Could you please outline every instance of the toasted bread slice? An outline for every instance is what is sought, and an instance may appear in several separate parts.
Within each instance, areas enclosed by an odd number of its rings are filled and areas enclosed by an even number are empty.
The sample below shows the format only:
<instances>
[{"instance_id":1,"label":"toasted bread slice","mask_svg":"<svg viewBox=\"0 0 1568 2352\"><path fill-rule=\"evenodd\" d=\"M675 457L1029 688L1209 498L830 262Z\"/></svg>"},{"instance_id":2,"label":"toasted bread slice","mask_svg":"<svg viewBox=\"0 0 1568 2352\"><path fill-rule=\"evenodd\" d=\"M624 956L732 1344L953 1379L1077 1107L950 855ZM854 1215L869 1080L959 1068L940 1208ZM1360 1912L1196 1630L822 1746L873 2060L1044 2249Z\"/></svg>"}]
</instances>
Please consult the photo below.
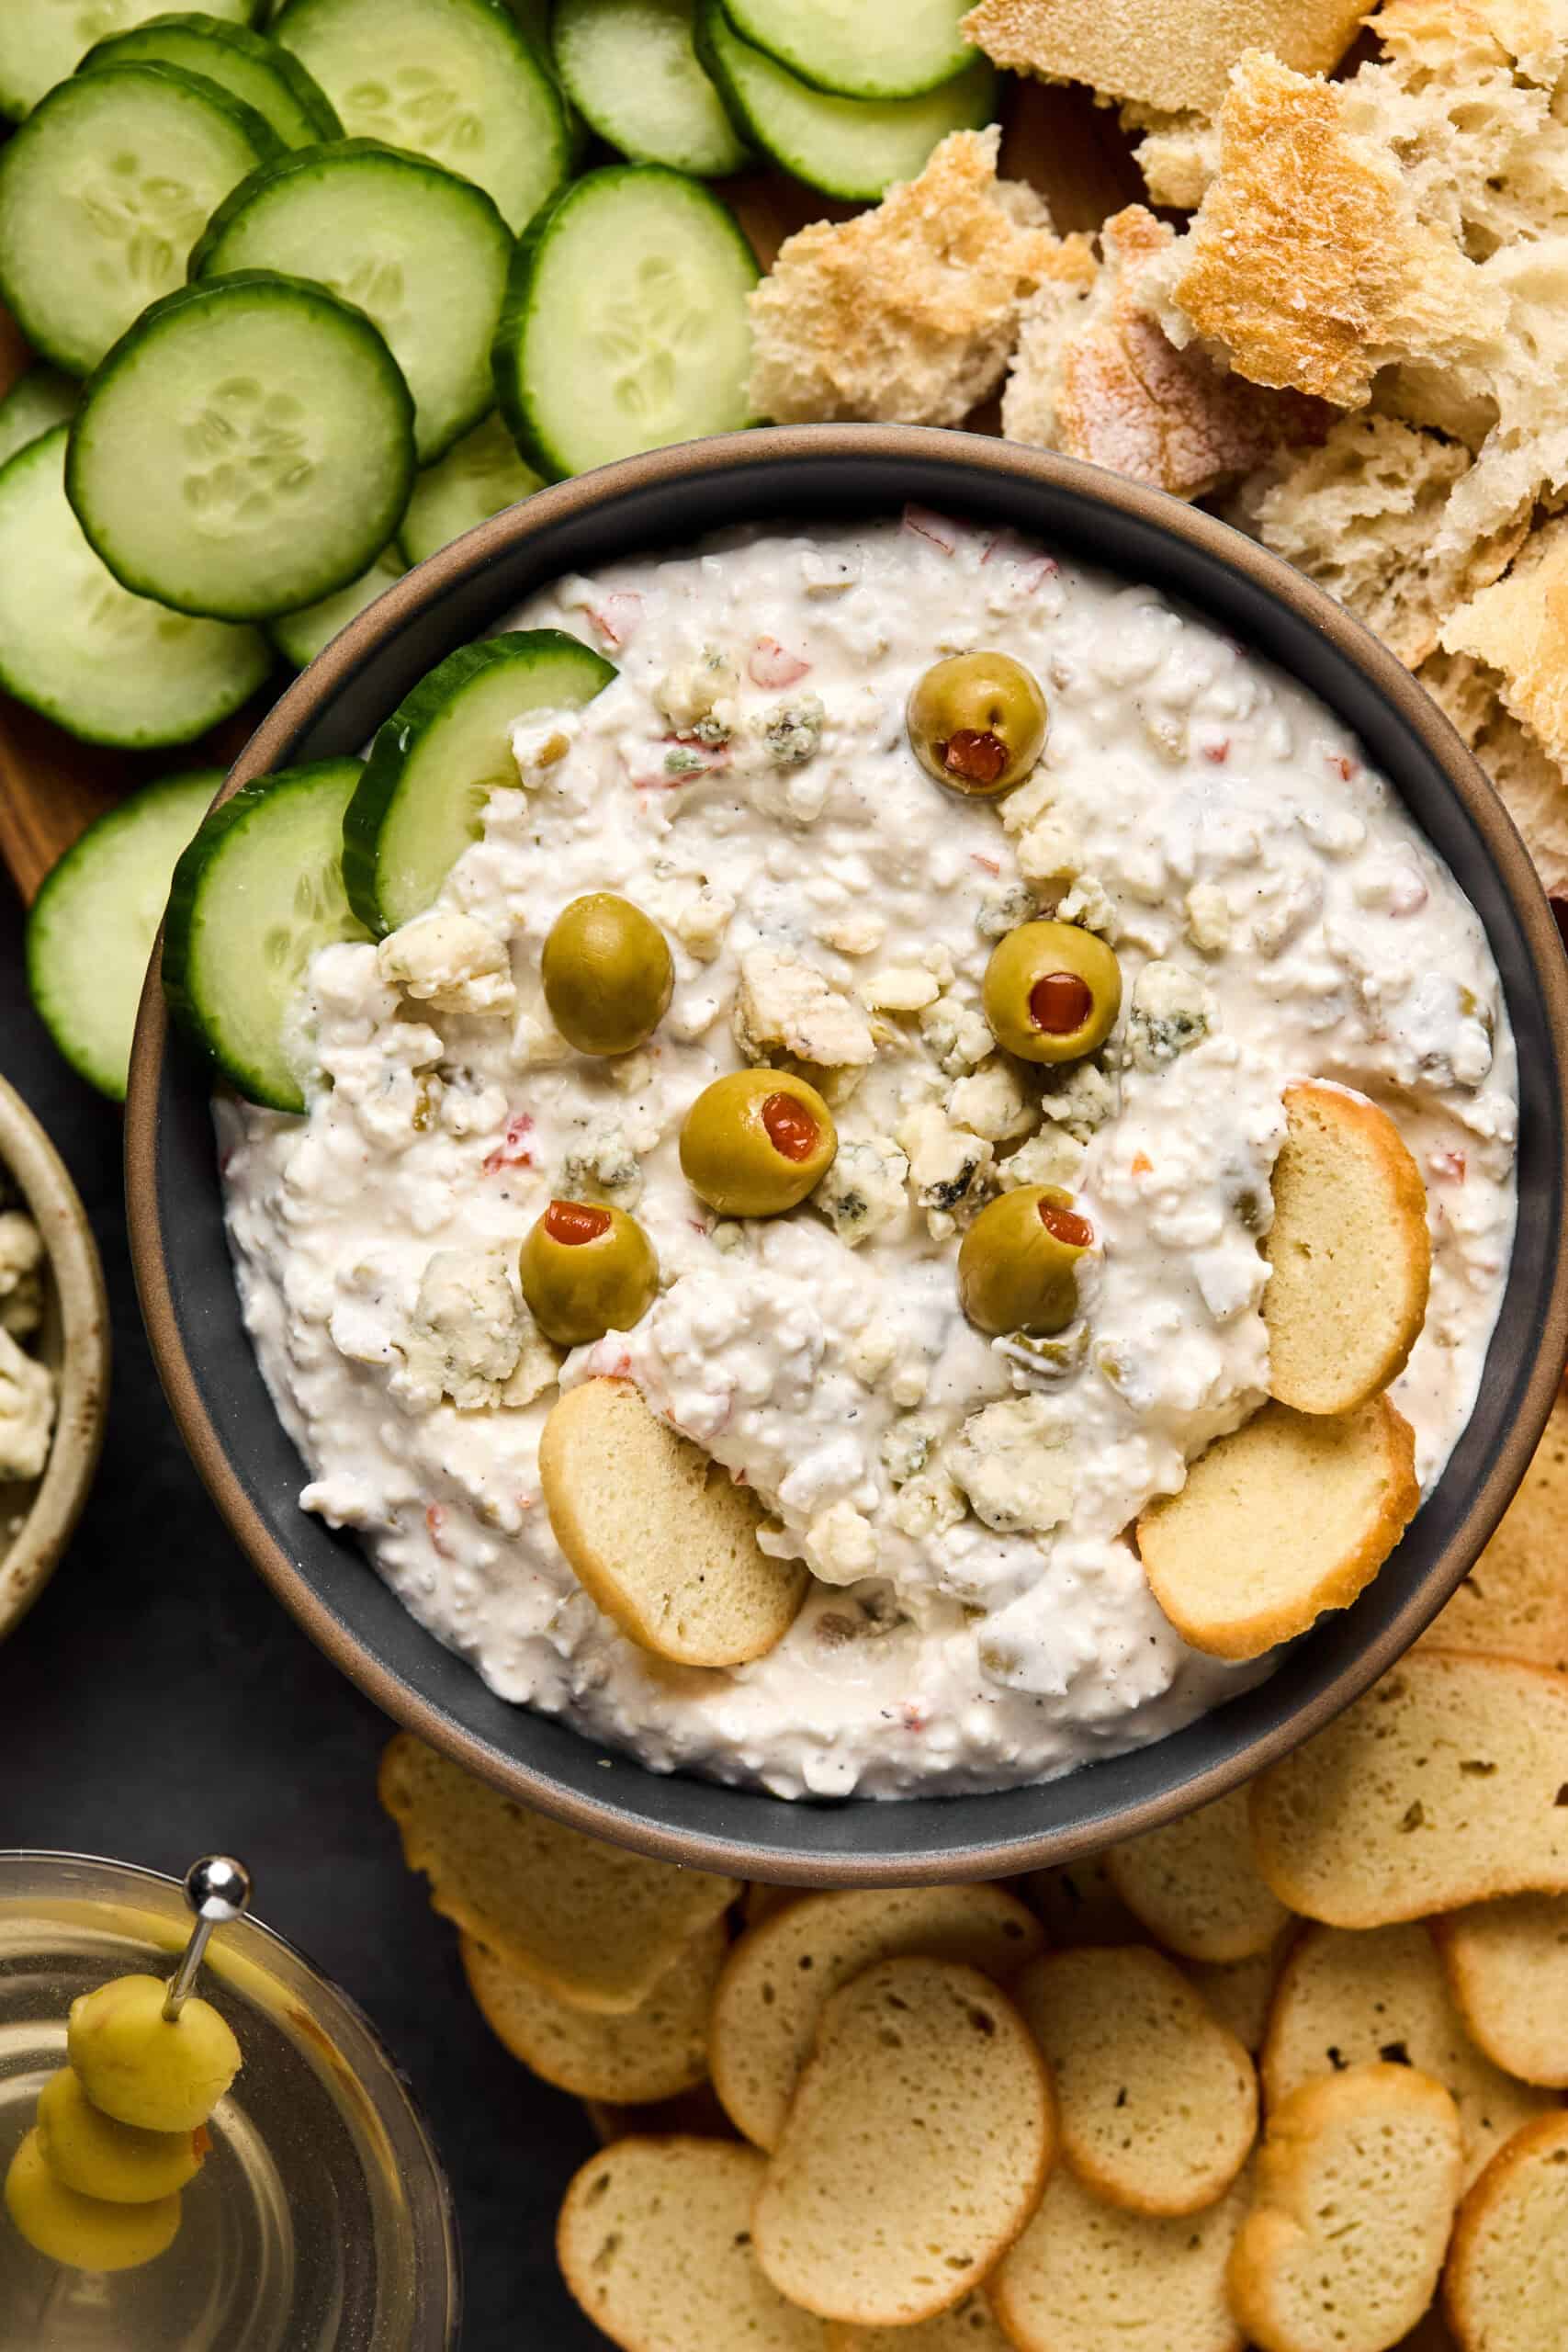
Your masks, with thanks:
<instances>
[{"instance_id":1,"label":"toasted bread slice","mask_svg":"<svg viewBox=\"0 0 1568 2352\"><path fill-rule=\"evenodd\" d=\"M1013 1986L1019 2007L1051 2064L1057 2092L1062 2152L1080 2179L1100 2198L1138 2212L1154 2215L1190 2215L1216 2202L1237 2176L1253 2145L1258 2121L1257 2081L1251 2059L1236 2039L1222 2028L1174 1963L1151 1950L1126 1947L1050 1954L1031 1964Z\"/></svg>"},{"instance_id":2,"label":"toasted bread slice","mask_svg":"<svg viewBox=\"0 0 1568 2352\"><path fill-rule=\"evenodd\" d=\"M1262 2049L1274 1996L1291 1936L1287 1929L1266 1953L1240 1962L1223 1963L1187 1962L1183 1971L1219 2023L1233 2034L1256 2060Z\"/></svg>"},{"instance_id":3,"label":"toasted bread slice","mask_svg":"<svg viewBox=\"0 0 1568 2352\"><path fill-rule=\"evenodd\" d=\"M1190 1465L1182 1489L1148 1506L1136 1523L1135 1537L1151 1590L1177 1631L1196 1649L1230 1660L1250 1659L1307 1630L1323 1611L1348 1607L1382 1566L1419 1504L1411 1428L1383 1396L1342 1417L1301 1413L1273 1402L1232 1433L1217 1440Z\"/></svg>"},{"instance_id":4,"label":"toasted bread slice","mask_svg":"<svg viewBox=\"0 0 1568 2352\"><path fill-rule=\"evenodd\" d=\"M1271 2115L1258 2165L1255 2202L1232 2252L1228 2276L1233 2310L1258 2352L1388 2352L1425 2313L1436 2290L1461 2179L1461 2130L1452 2100L1439 2083L1412 2068L1374 2063L1304 2085Z\"/></svg>"},{"instance_id":5,"label":"toasted bread slice","mask_svg":"<svg viewBox=\"0 0 1568 2352\"><path fill-rule=\"evenodd\" d=\"M1560 1396L1520 1487L1473 1567L1423 1636L1424 1646L1480 1652L1568 1672L1568 1399Z\"/></svg>"},{"instance_id":6,"label":"toasted bread slice","mask_svg":"<svg viewBox=\"0 0 1568 2352\"><path fill-rule=\"evenodd\" d=\"M1021 1897L1043 1924L1051 1948L1058 1949L1146 1942L1147 1931L1123 1903L1109 1874L1107 1855L1102 1853L1026 1874L1013 1883Z\"/></svg>"},{"instance_id":7,"label":"toasted bread slice","mask_svg":"<svg viewBox=\"0 0 1568 2352\"><path fill-rule=\"evenodd\" d=\"M1043 1948L1040 1928L1024 1905L1000 1887L977 1883L880 1891L826 1893L804 1896L749 1932L735 1948L719 1983L711 2017L710 2064L714 2084L733 2123L749 2139L763 2148L776 2147L828 1999L874 1962L910 1953L966 1962L994 1980L1006 1983Z\"/></svg>"},{"instance_id":8,"label":"toasted bread slice","mask_svg":"<svg viewBox=\"0 0 1568 2352\"><path fill-rule=\"evenodd\" d=\"M1568 2088L1568 1895L1519 1894L1440 1917L1430 1923L1450 1991L1472 2040L1495 2065L1529 2085Z\"/></svg>"},{"instance_id":9,"label":"toasted bread slice","mask_svg":"<svg viewBox=\"0 0 1568 2352\"><path fill-rule=\"evenodd\" d=\"M1037 2213L989 2279L986 2290L1015 2352L1242 2352L1243 2335L1229 2309L1225 2282L1228 2259L1250 2200L1246 2173L1220 2200L1187 2219L1148 2217L1111 2205L1094 2196L1066 2166L1056 2166Z\"/></svg>"},{"instance_id":10,"label":"toasted bread slice","mask_svg":"<svg viewBox=\"0 0 1568 2352\"><path fill-rule=\"evenodd\" d=\"M1183 0L1174 11L1153 13L1134 0L1096 6L1096 0L979 0L962 23L965 36L1004 67L1044 79L1087 82L1103 97L1133 100L1167 109L1218 107L1233 64L1249 48L1266 49L1303 72L1323 71L1335 64L1354 36L1363 12L1350 0Z\"/></svg>"},{"instance_id":11,"label":"toasted bread slice","mask_svg":"<svg viewBox=\"0 0 1568 2352\"><path fill-rule=\"evenodd\" d=\"M1258 1866L1279 1896L1302 1915L1349 1928L1393 1924L1520 1891L1568 1892L1568 1678L1508 1661L1435 1651L1414 1651L1318 1736L1263 1772L1251 1786L1251 1815Z\"/></svg>"},{"instance_id":12,"label":"toasted bread slice","mask_svg":"<svg viewBox=\"0 0 1568 2352\"><path fill-rule=\"evenodd\" d=\"M1445 2308L1461 2352L1561 2352L1568 2322L1568 2115L1560 2111L1524 2129L1497 2154L1466 2196L1457 2217L1444 2283Z\"/></svg>"},{"instance_id":13,"label":"toasted bread slice","mask_svg":"<svg viewBox=\"0 0 1568 2352\"><path fill-rule=\"evenodd\" d=\"M677 1664L716 1668L745 1663L775 1648L795 1620L810 1578L804 1564L769 1558L756 1543L763 1506L713 1459L655 1417L632 1383L598 1377L564 1392L547 1416L539 1446L540 1482L553 1531L575 1573L596 1603L638 1645Z\"/></svg>"},{"instance_id":14,"label":"toasted bread slice","mask_svg":"<svg viewBox=\"0 0 1568 2352\"><path fill-rule=\"evenodd\" d=\"M826 2352L1012 2352L1009 2341L992 2312L983 2290L976 2290L949 2310L912 2327L864 2328L831 2321L826 2324Z\"/></svg>"},{"instance_id":15,"label":"toasted bread slice","mask_svg":"<svg viewBox=\"0 0 1568 2352\"><path fill-rule=\"evenodd\" d=\"M1410 2064L1443 2084L1454 2100L1461 2124L1467 2180L1479 2172L1512 2133L1543 2109L1548 2096L1508 2079L1472 2042L1452 2001L1431 1939L1423 1924L1416 1923L1356 1933L1311 1926L1298 1938L1283 1968L1259 2062L1266 2103L1271 2111L1308 2081L1373 2061Z\"/></svg>"},{"instance_id":16,"label":"toasted bread slice","mask_svg":"<svg viewBox=\"0 0 1568 2352\"><path fill-rule=\"evenodd\" d=\"M513 1967L579 2008L609 2015L637 2010L690 1939L720 1917L739 1893L739 1882L657 1861L595 1840L523 1807L407 1734L398 1734L384 1751L377 1792L400 1831L406 1863L430 1881L432 1906Z\"/></svg>"},{"instance_id":17,"label":"toasted bread slice","mask_svg":"<svg viewBox=\"0 0 1568 2352\"><path fill-rule=\"evenodd\" d=\"M960 2300L992 2268L1036 2210L1045 2180L1054 2140L1050 2084L1033 2039L1012 2004L978 1971L952 1962L904 1956L877 1962L832 1996L755 2205L752 2229L757 2259L780 2293L823 2316L864 2325L905 2325L931 2318Z\"/></svg>"},{"instance_id":18,"label":"toasted bread slice","mask_svg":"<svg viewBox=\"0 0 1568 2352\"><path fill-rule=\"evenodd\" d=\"M826 2352L821 2324L778 2295L758 2268L750 2249L750 2216L765 2171L762 2158L741 2143L671 2135L622 2139L588 2160L570 2185L558 2224L557 2252L567 2287L591 2320L623 2352L716 2352L716 2346L743 2344L750 2352Z\"/></svg>"},{"instance_id":19,"label":"toasted bread slice","mask_svg":"<svg viewBox=\"0 0 1568 2352\"><path fill-rule=\"evenodd\" d=\"M1388 1386L1403 1369L1426 1317L1431 1257L1424 1185L1415 1161L1388 1114L1361 1097L1318 1083L1299 1083L1286 1089L1287 1136L1272 1171L1273 1222L1263 1245L1271 1271L1262 1306L1269 1339L1270 1394L1281 1403L1308 1414L1348 1415Z\"/></svg>"},{"instance_id":20,"label":"toasted bread slice","mask_svg":"<svg viewBox=\"0 0 1568 2352\"><path fill-rule=\"evenodd\" d=\"M595 2014L572 2006L467 1934L460 1938L460 1951L470 1991L491 2030L509 2051L544 2080L579 2098L629 2107L673 2098L705 2080L708 2017L713 1994L729 1945L726 1924L721 1917L704 1929L677 1955L639 2008L624 2015Z\"/></svg>"},{"instance_id":21,"label":"toasted bread slice","mask_svg":"<svg viewBox=\"0 0 1568 2352\"><path fill-rule=\"evenodd\" d=\"M1290 1914L1258 1875L1253 1858L1247 1792L1241 1789L1108 1852L1105 1864L1111 1883L1125 1904L1167 1950L1185 1959L1221 1963L1245 1961L1269 1954L1288 1920Z\"/></svg>"}]
</instances>

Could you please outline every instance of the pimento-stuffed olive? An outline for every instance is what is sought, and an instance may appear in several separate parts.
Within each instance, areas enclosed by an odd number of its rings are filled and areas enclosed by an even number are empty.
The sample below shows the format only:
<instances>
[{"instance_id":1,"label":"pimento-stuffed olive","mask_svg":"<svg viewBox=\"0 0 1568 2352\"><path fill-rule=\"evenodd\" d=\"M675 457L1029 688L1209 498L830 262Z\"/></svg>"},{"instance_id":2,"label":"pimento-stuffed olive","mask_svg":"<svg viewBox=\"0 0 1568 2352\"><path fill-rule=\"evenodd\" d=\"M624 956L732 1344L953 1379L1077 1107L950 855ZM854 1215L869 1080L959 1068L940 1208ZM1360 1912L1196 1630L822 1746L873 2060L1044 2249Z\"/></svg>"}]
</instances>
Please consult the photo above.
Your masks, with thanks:
<instances>
[{"instance_id":1,"label":"pimento-stuffed olive","mask_svg":"<svg viewBox=\"0 0 1568 2352\"><path fill-rule=\"evenodd\" d=\"M596 1204L553 1199L523 1241L519 1261L519 1279L525 1301L546 1337L568 1348L597 1340L611 1329L630 1329L649 1309L659 1289L657 1255L641 1225L623 1212Z\"/></svg>"},{"instance_id":2,"label":"pimento-stuffed olive","mask_svg":"<svg viewBox=\"0 0 1568 2352\"><path fill-rule=\"evenodd\" d=\"M1072 1195L1058 1187L1021 1187L994 1199L976 1217L964 1235L958 1255L958 1292L964 1314L976 1329L994 1338L1016 1332L1048 1335L1065 1329L1077 1315L1077 1267L1094 1241L1093 1227L1075 1207Z\"/></svg>"},{"instance_id":3,"label":"pimento-stuffed olive","mask_svg":"<svg viewBox=\"0 0 1568 2352\"><path fill-rule=\"evenodd\" d=\"M1042 755L1047 730L1047 707L1043 690L1031 672L1010 656L993 650L952 655L930 667L916 683L908 703L907 722L909 742L920 763L942 786L964 797L998 797L1023 781Z\"/></svg>"},{"instance_id":4,"label":"pimento-stuffed olive","mask_svg":"<svg viewBox=\"0 0 1568 2352\"><path fill-rule=\"evenodd\" d=\"M985 1014L998 1043L1014 1055L1037 1063L1058 1064L1081 1059L1104 1043L1118 1017L1122 998L1121 970L1113 951L1095 934L1075 924L1042 920L1021 925L999 940L987 964L982 991Z\"/></svg>"},{"instance_id":5,"label":"pimento-stuffed olive","mask_svg":"<svg viewBox=\"0 0 1568 2352\"><path fill-rule=\"evenodd\" d=\"M688 1182L705 1204L726 1216L768 1216L786 1211L804 1200L826 1173L837 1152L836 1125L825 1100L809 1082L777 1069L755 1068L733 1072L709 1084L688 1111L680 1137L681 1163Z\"/></svg>"}]
</instances>

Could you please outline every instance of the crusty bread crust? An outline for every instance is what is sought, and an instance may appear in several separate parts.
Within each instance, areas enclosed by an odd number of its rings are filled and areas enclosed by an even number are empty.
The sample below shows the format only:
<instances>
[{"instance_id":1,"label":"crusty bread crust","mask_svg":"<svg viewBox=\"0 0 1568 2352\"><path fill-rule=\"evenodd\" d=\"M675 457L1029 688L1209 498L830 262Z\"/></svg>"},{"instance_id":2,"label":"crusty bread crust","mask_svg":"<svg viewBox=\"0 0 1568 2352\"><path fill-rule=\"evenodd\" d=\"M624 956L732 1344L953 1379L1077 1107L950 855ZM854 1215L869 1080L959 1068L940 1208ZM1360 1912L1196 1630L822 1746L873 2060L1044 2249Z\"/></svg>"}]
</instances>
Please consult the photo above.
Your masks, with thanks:
<instances>
[{"instance_id":1,"label":"crusty bread crust","mask_svg":"<svg viewBox=\"0 0 1568 2352\"><path fill-rule=\"evenodd\" d=\"M1303 1916L1355 1929L1393 1924L1517 1892L1568 1892L1568 1677L1505 1659L1416 1649L1317 1736L1258 1776L1249 1793L1258 1866L1281 1900Z\"/></svg>"},{"instance_id":2,"label":"crusty bread crust","mask_svg":"<svg viewBox=\"0 0 1568 2352\"><path fill-rule=\"evenodd\" d=\"M471 1935L460 1935L459 1951L469 1990L483 2018L504 2048L542 2079L577 2098L634 2107L676 2098L706 2079L707 2014L728 1946L727 1924L719 1917L680 1951L637 2010L615 2016L584 2010L513 1967Z\"/></svg>"},{"instance_id":3,"label":"crusty bread crust","mask_svg":"<svg viewBox=\"0 0 1568 2352\"><path fill-rule=\"evenodd\" d=\"M1217 108L1232 66L1247 49L1265 49L1303 72L1325 71L1336 63L1354 36L1364 11L1363 0L1181 0L1175 7L1152 7L1147 0L981 0L963 21L962 30L1001 66L1048 80L1063 79L1088 83L1100 95L1171 110Z\"/></svg>"},{"instance_id":4,"label":"crusty bread crust","mask_svg":"<svg viewBox=\"0 0 1568 2352\"><path fill-rule=\"evenodd\" d=\"M802 1563L769 1559L755 1541L764 1513L756 1497L652 1414L633 1385L624 1380L592 1379L561 1394L547 1419L539 1447L540 1481L553 1532L576 1575L599 1607L639 1646L681 1666L720 1668L744 1663L773 1649L789 1630L806 1596L810 1576Z\"/></svg>"},{"instance_id":5,"label":"crusty bread crust","mask_svg":"<svg viewBox=\"0 0 1568 2352\"><path fill-rule=\"evenodd\" d=\"M1197 1459L1181 1490L1149 1505L1135 1524L1135 1542L1154 1596L1182 1638L1204 1653L1237 1661L1254 1657L1305 1631L1324 1611L1348 1607L1381 1569L1419 1505L1412 1430L1381 1395L1347 1416L1305 1415L1273 1402Z\"/></svg>"},{"instance_id":6,"label":"crusty bread crust","mask_svg":"<svg viewBox=\"0 0 1568 2352\"><path fill-rule=\"evenodd\" d=\"M1269 1343L1270 1394L1299 1412L1348 1415L1389 1385L1404 1368L1427 1312L1431 1256L1425 1190L1418 1169L1392 1119L1375 1103L1338 1088L1306 1080L1285 1089L1288 1134L1272 1172L1273 1221L1263 1246L1272 1271L1262 1306Z\"/></svg>"},{"instance_id":7,"label":"crusty bread crust","mask_svg":"<svg viewBox=\"0 0 1568 2352\"><path fill-rule=\"evenodd\" d=\"M1444 2307L1461 2352L1560 2352L1568 2321L1568 2112L1540 2119L1515 2135L1475 2182L1459 2209L1443 2283Z\"/></svg>"},{"instance_id":8,"label":"crusty bread crust","mask_svg":"<svg viewBox=\"0 0 1568 2352\"><path fill-rule=\"evenodd\" d=\"M1420 2320L1435 2294L1461 2181L1460 2129L1452 2100L1440 2085L1412 2068L1378 2063L1306 2084L1272 2114L1258 2161L1254 2208L1236 2239L1228 2271L1233 2309L1258 2352L1387 2352Z\"/></svg>"}]
</instances>

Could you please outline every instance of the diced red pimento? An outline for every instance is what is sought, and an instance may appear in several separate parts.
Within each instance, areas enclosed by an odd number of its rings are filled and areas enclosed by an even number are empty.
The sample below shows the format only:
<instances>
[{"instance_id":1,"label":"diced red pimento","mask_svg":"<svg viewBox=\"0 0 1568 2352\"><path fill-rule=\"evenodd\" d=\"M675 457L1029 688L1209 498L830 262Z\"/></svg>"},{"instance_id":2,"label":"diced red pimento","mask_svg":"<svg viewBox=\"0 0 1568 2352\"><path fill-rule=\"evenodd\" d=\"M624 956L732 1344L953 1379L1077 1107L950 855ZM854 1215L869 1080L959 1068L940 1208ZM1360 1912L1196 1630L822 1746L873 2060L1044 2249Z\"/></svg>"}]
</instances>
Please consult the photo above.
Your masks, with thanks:
<instances>
[{"instance_id":1,"label":"diced red pimento","mask_svg":"<svg viewBox=\"0 0 1568 2352\"><path fill-rule=\"evenodd\" d=\"M616 649L624 645L640 621L643 603L641 595L634 591L614 591L604 597L598 606L587 608L590 621L607 647Z\"/></svg>"},{"instance_id":2,"label":"diced red pimento","mask_svg":"<svg viewBox=\"0 0 1568 2352\"><path fill-rule=\"evenodd\" d=\"M440 1503L432 1503L426 1508L425 1523L434 1550L443 1559L452 1559L455 1555L449 1546L442 1540L446 1516L446 1509Z\"/></svg>"},{"instance_id":3,"label":"diced red pimento","mask_svg":"<svg viewBox=\"0 0 1568 2352\"><path fill-rule=\"evenodd\" d=\"M1055 559L1023 541L1010 526L1005 526L987 540L981 560L982 567L997 560L1007 560L1022 570L1024 576L1021 583L1025 593L1032 593L1047 578L1056 574L1060 568Z\"/></svg>"},{"instance_id":4,"label":"diced red pimento","mask_svg":"<svg viewBox=\"0 0 1568 2352\"><path fill-rule=\"evenodd\" d=\"M905 1728L915 1733L921 1733L928 1727L929 1718L924 1707L919 1702L906 1702L902 1711L902 1720Z\"/></svg>"},{"instance_id":5,"label":"diced red pimento","mask_svg":"<svg viewBox=\"0 0 1568 2352\"><path fill-rule=\"evenodd\" d=\"M784 689L796 684L810 673L810 662L792 652L771 636L758 637L748 662L748 674L755 684L768 690Z\"/></svg>"},{"instance_id":6,"label":"diced red pimento","mask_svg":"<svg viewBox=\"0 0 1568 2352\"><path fill-rule=\"evenodd\" d=\"M1358 763L1347 755L1338 753L1328 753L1326 757L1327 764L1346 781L1350 781L1358 772Z\"/></svg>"},{"instance_id":7,"label":"diced red pimento","mask_svg":"<svg viewBox=\"0 0 1568 2352\"><path fill-rule=\"evenodd\" d=\"M534 1166L533 1156L526 1140L534 1129L534 1121L526 1112L517 1112L509 1119L502 1143L487 1156L483 1163L484 1173L494 1174L506 1168Z\"/></svg>"},{"instance_id":8,"label":"diced red pimento","mask_svg":"<svg viewBox=\"0 0 1568 2352\"><path fill-rule=\"evenodd\" d=\"M902 526L905 530L926 538L950 557L955 552L961 534L959 526L951 518L910 502L903 509Z\"/></svg>"},{"instance_id":9,"label":"diced red pimento","mask_svg":"<svg viewBox=\"0 0 1568 2352\"><path fill-rule=\"evenodd\" d=\"M1433 1152L1428 1160L1428 1167L1433 1175L1441 1180L1461 1182L1465 1180L1467 1166L1466 1154L1455 1149L1446 1149Z\"/></svg>"},{"instance_id":10,"label":"diced red pimento","mask_svg":"<svg viewBox=\"0 0 1568 2352\"><path fill-rule=\"evenodd\" d=\"M1211 763L1217 765L1224 764L1228 759L1231 745L1229 737L1205 741L1201 747L1202 756Z\"/></svg>"},{"instance_id":11,"label":"diced red pimento","mask_svg":"<svg viewBox=\"0 0 1568 2352\"><path fill-rule=\"evenodd\" d=\"M995 876L999 876L1001 869L999 861L984 854L971 852L972 862L979 868Z\"/></svg>"}]
</instances>

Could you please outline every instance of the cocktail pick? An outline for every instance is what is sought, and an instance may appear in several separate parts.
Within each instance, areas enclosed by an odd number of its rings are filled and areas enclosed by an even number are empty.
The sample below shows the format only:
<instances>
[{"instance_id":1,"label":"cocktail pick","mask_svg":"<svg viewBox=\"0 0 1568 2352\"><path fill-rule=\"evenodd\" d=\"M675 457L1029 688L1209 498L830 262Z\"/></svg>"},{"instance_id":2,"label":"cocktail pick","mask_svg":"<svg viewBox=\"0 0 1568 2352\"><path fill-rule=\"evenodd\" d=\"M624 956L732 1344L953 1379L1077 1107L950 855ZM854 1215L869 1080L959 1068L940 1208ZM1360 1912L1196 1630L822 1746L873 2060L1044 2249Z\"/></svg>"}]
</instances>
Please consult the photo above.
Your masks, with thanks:
<instances>
[{"instance_id":1,"label":"cocktail pick","mask_svg":"<svg viewBox=\"0 0 1568 2352\"><path fill-rule=\"evenodd\" d=\"M184 1892L196 1923L171 1984L162 2014L166 2021L175 2021L193 1989L209 1941L216 1928L235 1922L244 1915L252 1898L253 1882L246 1867L231 1856L215 1855L201 1858L191 1866L185 1878Z\"/></svg>"}]
</instances>

